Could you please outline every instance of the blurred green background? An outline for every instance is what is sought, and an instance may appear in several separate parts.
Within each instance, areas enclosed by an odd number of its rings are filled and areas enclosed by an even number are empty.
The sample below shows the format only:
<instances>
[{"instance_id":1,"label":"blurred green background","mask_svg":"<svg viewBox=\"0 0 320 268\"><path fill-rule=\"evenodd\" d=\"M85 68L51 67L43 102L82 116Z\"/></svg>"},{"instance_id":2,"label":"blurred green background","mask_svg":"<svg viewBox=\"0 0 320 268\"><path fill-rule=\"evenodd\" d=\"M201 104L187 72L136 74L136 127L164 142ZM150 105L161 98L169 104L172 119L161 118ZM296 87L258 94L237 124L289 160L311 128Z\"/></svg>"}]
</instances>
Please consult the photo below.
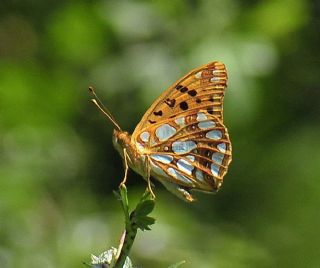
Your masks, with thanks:
<instances>
[{"instance_id":1,"label":"blurred green background","mask_svg":"<svg viewBox=\"0 0 320 268\"><path fill-rule=\"evenodd\" d=\"M226 64L229 74L229 85L225 100L225 121L233 143L234 157L222 188L217 195L197 194L198 202L189 205L170 194L161 185L156 184L157 203L153 215L158 219L151 232L139 233L131 255L136 267L165 267L182 260L188 261L180 267L220 268L235 267L320 267L320 213L319 208L320 180L320 5L319 1L296 0L246 1L235 0L109 1L35 1L3 0L0 6L0 268L17 267L84 267L82 261L90 262L90 253L98 254L112 246L117 246L123 226L121 209L112 192L117 187L123 176L122 163L111 142L112 127L89 101L88 85L95 86L102 100L112 112L124 129L132 131L148 107L160 93L188 71L213 60L220 60ZM128 188L132 204L143 193L146 183L131 171L129 177Z\"/></svg>"}]
</instances>

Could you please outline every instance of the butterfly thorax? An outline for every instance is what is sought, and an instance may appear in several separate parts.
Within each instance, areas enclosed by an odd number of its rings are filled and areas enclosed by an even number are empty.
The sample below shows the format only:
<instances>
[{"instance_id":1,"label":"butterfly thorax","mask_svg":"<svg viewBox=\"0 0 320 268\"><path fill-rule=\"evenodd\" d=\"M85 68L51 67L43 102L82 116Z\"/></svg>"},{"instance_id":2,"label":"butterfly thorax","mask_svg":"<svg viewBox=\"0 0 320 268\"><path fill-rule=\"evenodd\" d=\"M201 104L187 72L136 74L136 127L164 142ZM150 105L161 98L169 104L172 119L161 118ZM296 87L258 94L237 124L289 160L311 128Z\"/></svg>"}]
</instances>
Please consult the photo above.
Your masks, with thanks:
<instances>
[{"instance_id":1,"label":"butterfly thorax","mask_svg":"<svg viewBox=\"0 0 320 268\"><path fill-rule=\"evenodd\" d=\"M128 132L119 130L114 130L113 135L113 144L115 148L119 153L121 156L123 160L124 158L124 148L126 152L128 164L130 168L142 176L145 177L147 170L146 172L145 156L141 151L140 152L132 141L131 136Z\"/></svg>"}]
</instances>

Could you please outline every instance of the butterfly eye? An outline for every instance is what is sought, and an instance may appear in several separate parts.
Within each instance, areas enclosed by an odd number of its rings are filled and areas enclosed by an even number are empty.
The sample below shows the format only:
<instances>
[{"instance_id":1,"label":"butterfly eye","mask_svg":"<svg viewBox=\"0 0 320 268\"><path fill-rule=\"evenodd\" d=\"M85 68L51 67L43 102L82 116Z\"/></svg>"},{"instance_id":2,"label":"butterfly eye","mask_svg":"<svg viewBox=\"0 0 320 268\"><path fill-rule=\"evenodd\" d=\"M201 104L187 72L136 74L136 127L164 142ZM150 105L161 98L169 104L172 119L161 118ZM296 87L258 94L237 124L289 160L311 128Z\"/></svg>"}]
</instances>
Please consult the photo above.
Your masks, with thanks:
<instances>
[{"instance_id":1,"label":"butterfly eye","mask_svg":"<svg viewBox=\"0 0 320 268\"><path fill-rule=\"evenodd\" d=\"M117 144L118 143L118 139L116 135L113 135L112 139L114 144Z\"/></svg>"},{"instance_id":2,"label":"butterfly eye","mask_svg":"<svg viewBox=\"0 0 320 268\"><path fill-rule=\"evenodd\" d=\"M114 144L118 144L119 142L119 131L115 130L113 132L113 138L112 136L113 142Z\"/></svg>"}]
</instances>

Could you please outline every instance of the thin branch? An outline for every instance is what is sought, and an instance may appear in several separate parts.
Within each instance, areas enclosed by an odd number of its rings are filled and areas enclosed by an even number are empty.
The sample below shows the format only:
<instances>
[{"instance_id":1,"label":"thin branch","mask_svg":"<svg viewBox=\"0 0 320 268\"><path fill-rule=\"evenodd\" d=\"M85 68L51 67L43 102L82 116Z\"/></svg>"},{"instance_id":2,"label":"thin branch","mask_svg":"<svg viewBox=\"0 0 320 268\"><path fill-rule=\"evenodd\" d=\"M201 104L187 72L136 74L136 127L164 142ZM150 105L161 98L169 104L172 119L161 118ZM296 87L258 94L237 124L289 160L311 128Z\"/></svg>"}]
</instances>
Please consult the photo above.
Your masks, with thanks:
<instances>
[{"instance_id":1,"label":"thin branch","mask_svg":"<svg viewBox=\"0 0 320 268\"><path fill-rule=\"evenodd\" d=\"M125 230L120 241L120 244L118 248L118 257L116 262L114 268L122 268L129 254L134 242L138 229L145 230L151 230L150 225L154 224L155 220L147 215L151 213L154 208L155 202L147 188L146 192L143 195L141 199L134 210L129 214L129 204L127 194L127 190L124 184L121 184L119 188L121 201L124 214L125 218Z\"/></svg>"}]
</instances>

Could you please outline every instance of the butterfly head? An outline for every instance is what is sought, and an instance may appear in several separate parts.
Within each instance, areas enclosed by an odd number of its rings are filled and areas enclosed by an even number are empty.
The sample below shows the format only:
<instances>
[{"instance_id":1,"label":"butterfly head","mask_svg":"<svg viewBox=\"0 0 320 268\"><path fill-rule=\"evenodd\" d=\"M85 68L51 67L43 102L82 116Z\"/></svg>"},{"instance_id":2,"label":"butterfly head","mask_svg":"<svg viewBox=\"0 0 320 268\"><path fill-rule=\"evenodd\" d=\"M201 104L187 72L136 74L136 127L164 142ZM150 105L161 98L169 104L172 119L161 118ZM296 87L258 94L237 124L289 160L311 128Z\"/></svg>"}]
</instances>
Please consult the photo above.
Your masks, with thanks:
<instances>
[{"instance_id":1,"label":"butterfly head","mask_svg":"<svg viewBox=\"0 0 320 268\"><path fill-rule=\"evenodd\" d=\"M145 177L147 173L146 172L145 157L141 154L137 148L131 140L131 136L128 132L120 130L115 129L113 133L113 144L115 148L119 153L121 155L122 159L126 159L127 163L128 163L129 167L142 176Z\"/></svg>"},{"instance_id":2,"label":"butterfly head","mask_svg":"<svg viewBox=\"0 0 320 268\"><path fill-rule=\"evenodd\" d=\"M114 129L113 136L113 144L115 148L120 154L123 158L123 149L125 149L130 143L130 136L128 132L116 129Z\"/></svg>"}]
</instances>

